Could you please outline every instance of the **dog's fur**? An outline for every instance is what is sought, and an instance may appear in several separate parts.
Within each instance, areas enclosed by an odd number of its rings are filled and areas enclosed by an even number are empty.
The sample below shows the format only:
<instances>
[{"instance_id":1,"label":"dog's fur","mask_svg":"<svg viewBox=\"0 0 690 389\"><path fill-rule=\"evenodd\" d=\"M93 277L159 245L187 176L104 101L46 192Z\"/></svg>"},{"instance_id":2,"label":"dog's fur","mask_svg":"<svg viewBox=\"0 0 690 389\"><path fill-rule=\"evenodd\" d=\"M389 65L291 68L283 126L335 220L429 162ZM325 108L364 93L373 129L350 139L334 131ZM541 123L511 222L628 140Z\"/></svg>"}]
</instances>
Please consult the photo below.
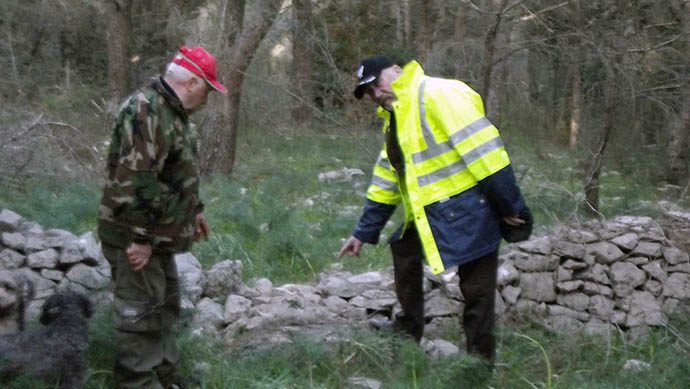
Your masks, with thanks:
<instances>
[{"instance_id":1,"label":"dog's fur","mask_svg":"<svg viewBox=\"0 0 690 389\"><path fill-rule=\"evenodd\" d=\"M14 276L10 273L4 272L0 272L0 335L13 334L24 330L26 309L28 304L34 297L34 289L33 285L29 280L22 276Z\"/></svg>"},{"instance_id":2,"label":"dog's fur","mask_svg":"<svg viewBox=\"0 0 690 389\"><path fill-rule=\"evenodd\" d=\"M0 382L9 382L21 376L31 376L42 380L49 385L56 385L60 388L80 388L84 385L87 370L88 326L87 320L92 314L92 304L84 295L72 292L60 292L48 298L44 304L39 321L43 326L21 332L17 334L0 336Z\"/></svg>"}]
</instances>

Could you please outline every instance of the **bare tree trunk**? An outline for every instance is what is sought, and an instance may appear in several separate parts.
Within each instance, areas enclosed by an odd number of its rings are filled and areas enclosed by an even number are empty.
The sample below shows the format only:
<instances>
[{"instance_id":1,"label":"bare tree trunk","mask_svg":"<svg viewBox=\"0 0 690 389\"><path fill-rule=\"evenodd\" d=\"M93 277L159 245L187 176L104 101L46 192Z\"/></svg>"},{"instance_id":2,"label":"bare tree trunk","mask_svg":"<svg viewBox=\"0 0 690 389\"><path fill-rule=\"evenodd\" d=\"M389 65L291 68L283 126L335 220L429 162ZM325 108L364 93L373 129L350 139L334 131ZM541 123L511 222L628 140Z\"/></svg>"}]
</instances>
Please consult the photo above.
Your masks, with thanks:
<instances>
[{"instance_id":1,"label":"bare tree trunk","mask_svg":"<svg viewBox=\"0 0 690 389\"><path fill-rule=\"evenodd\" d=\"M411 40L412 32L412 26L410 14L410 0L402 0L401 6L403 7L401 9L403 21L403 26L404 40L403 42L405 46L410 44Z\"/></svg>"},{"instance_id":2,"label":"bare tree trunk","mask_svg":"<svg viewBox=\"0 0 690 389\"><path fill-rule=\"evenodd\" d=\"M131 21L130 17L131 5L131 0L113 0L109 1L108 24L106 35L108 58L108 84L110 97L110 101L107 108L108 113L113 112L119 103L126 95L129 91L129 81L130 75L129 58L129 38L131 30Z\"/></svg>"},{"instance_id":3,"label":"bare tree trunk","mask_svg":"<svg viewBox=\"0 0 690 389\"><path fill-rule=\"evenodd\" d=\"M402 0L392 3L396 8L396 36L397 46L402 47L406 47L409 42L409 37L411 32L410 28L409 11L409 0Z\"/></svg>"},{"instance_id":4,"label":"bare tree trunk","mask_svg":"<svg viewBox=\"0 0 690 389\"><path fill-rule=\"evenodd\" d=\"M494 73L496 44L498 32L502 19L502 13L507 3L507 0L500 0L500 5L498 0L490 2L495 10L495 19L488 32L485 38L484 55L484 62L482 76L482 89L480 93L483 97L485 102L486 116L491 120L496 120L498 107L496 105L497 99L493 96L492 81L496 79Z\"/></svg>"},{"instance_id":5,"label":"bare tree trunk","mask_svg":"<svg viewBox=\"0 0 690 389\"><path fill-rule=\"evenodd\" d=\"M296 105L292 112L293 118L300 124L311 120L313 116L313 111L310 105L313 101L313 92L311 76L312 72L312 52L311 25L311 0L293 0L294 8L293 51L293 74L294 84L298 98L295 103Z\"/></svg>"},{"instance_id":6,"label":"bare tree trunk","mask_svg":"<svg viewBox=\"0 0 690 389\"><path fill-rule=\"evenodd\" d=\"M451 52L453 59L454 66L453 71L454 78L461 78L461 71L462 73L461 64L463 62L458 59L461 58L462 52L461 47L467 35L467 20L468 10L467 5L460 2L458 2L454 24L453 36Z\"/></svg>"},{"instance_id":7,"label":"bare tree trunk","mask_svg":"<svg viewBox=\"0 0 690 389\"><path fill-rule=\"evenodd\" d=\"M688 136L690 132L690 102L686 99L680 108L679 112L668 115L669 141L667 148L667 152L669 164L668 179L671 184L679 184L688 178L687 154L688 140Z\"/></svg>"},{"instance_id":8,"label":"bare tree trunk","mask_svg":"<svg viewBox=\"0 0 690 389\"><path fill-rule=\"evenodd\" d=\"M600 174L601 172L603 155L613 129L613 104L610 97L606 99L607 106L599 141L591 157L591 160L585 176L584 183L585 198L587 207L585 211L592 216L600 216L599 207Z\"/></svg>"},{"instance_id":9,"label":"bare tree trunk","mask_svg":"<svg viewBox=\"0 0 690 389\"><path fill-rule=\"evenodd\" d=\"M432 42L432 36L431 19L433 11L433 0L416 0L415 15L415 19L417 20L415 41L416 57L419 62L424 65L426 62Z\"/></svg>"},{"instance_id":10,"label":"bare tree trunk","mask_svg":"<svg viewBox=\"0 0 690 389\"><path fill-rule=\"evenodd\" d=\"M246 0L232 0L230 6L231 4L231 11L230 15L235 22L236 23L235 28L230 31L228 35L231 40L229 41L234 43L237 39L240 32L244 30L245 18Z\"/></svg>"},{"instance_id":11,"label":"bare tree trunk","mask_svg":"<svg viewBox=\"0 0 690 389\"><path fill-rule=\"evenodd\" d=\"M223 80L228 90L228 94L211 101L212 111L218 113L211 117L203 134L203 152L201 160L201 166L204 173L220 172L225 175L231 174L235 161L237 132L242 89L245 73L265 36L275 21L282 2L278 0L264 0L260 6L261 11L254 22L249 26L244 25L229 51L230 56L225 56L219 68L224 75ZM234 35L234 30L227 34Z\"/></svg>"},{"instance_id":12,"label":"bare tree trunk","mask_svg":"<svg viewBox=\"0 0 690 389\"><path fill-rule=\"evenodd\" d=\"M572 92L570 102L570 114L569 137L569 147L573 150L576 146L578 141L581 118L582 90L582 78L580 69L577 65L573 67L573 81Z\"/></svg>"},{"instance_id":13,"label":"bare tree trunk","mask_svg":"<svg viewBox=\"0 0 690 389\"><path fill-rule=\"evenodd\" d=\"M669 113L667 117L669 132L669 141L666 148L669 161L668 171L667 175L670 183L679 184L684 180L688 179L687 153L688 143L688 137L690 133L690 94L687 90L687 82L685 86L680 87L677 110L669 109ZM679 0L675 0L670 2L672 8L681 20L683 26L684 40L684 47L690 48L690 17L687 11L690 7L690 5L683 5Z\"/></svg>"}]
</instances>

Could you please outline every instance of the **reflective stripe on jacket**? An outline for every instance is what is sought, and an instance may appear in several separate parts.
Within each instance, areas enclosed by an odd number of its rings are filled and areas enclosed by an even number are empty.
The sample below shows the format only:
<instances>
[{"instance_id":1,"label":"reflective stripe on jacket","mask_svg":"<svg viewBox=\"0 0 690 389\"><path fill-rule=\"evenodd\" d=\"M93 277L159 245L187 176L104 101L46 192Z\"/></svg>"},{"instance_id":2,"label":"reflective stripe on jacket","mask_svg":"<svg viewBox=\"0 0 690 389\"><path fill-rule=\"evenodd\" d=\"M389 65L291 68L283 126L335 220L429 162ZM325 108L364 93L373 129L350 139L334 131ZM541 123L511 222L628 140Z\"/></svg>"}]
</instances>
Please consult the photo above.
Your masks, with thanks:
<instances>
[{"instance_id":1,"label":"reflective stripe on jacket","mask_svg":"<svg viewBox=\"0 0 690 389\"><path fill-rule=\"evenodd\" d=\"M496 249L501 239L498 224L498 216L515 215L525 207L513 174L509 159L497 130L485 116L481 97L461 81L427 77L418 63L413 60L403 68L403 72L391 85L398 99L393 104L397 127L397 138L404 160L405 169L401 178L388 160L385 145L374 168L372 181L367 193L368 204L355 232L370 238L372 224L363 229L362 220L379 220L366 214L387 205L404 204L406 223L415 223L429 265L434 273L442 272L446 268L476 259ZM390 113L379 107L378 113L384 120L384 130L389 127Z\"/></svg>"}]
</instances>

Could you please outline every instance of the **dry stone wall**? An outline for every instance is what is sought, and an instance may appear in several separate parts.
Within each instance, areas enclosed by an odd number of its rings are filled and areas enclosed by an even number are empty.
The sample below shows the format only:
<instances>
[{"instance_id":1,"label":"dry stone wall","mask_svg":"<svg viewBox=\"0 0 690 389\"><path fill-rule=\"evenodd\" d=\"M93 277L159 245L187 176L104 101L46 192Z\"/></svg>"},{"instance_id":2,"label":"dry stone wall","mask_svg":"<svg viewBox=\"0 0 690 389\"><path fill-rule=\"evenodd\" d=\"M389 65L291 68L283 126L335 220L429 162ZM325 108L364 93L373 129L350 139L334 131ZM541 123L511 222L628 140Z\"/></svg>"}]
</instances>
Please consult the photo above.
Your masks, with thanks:
<instances>
[{"instance_id":1,"label":"dry stone wall","mask_svg":"<svg viewBox=\"0 0 690 389\"><path fill-rule=\"evenodd\" d=\"M563 331L582 330L597 333L604 333L614 328L636 333L652 326L663 326L679 307L685 308L690 298L690 264L687 253L672 246L661 227L649 217L619 217L606 222L590 222L577 229L570 227L558 228L548 235L510 246L501 257L503 262L499 270L499 292L503 302L500 313L516 314L536 321L550 329Z\"/></svg>"},{"instance_id":2,"label":"dry stone wall","mask_svg":"<svg viewBox=\"0 0 690 389\"><path fill-rule=\"evenodd\" d=\"M664 326L672 314L688 309L690 301L690 261L687 253L673 246L660 226L649 217L619 217L605 222L591 222L577 227L563 226L546 235L517 244L506 245L501 249L496 305L499 320L530 321L555 331L584 331L601 334L614 330L635 336L652 326ZM344 270L338 262L321 274L314 283L275 285L267 279L252 280L246 284L241 281L242 265L240 261L223 261L205 270L191 253L175 256L183 292L183 307L194 310L193 322L198 331L220 337L231 343L266 341L270 343L290 340L294 332L310 331L326 340L344 328L366 327L366 319L376 315L391 318L400 310L395 294L391 269L355 274ZM3 290L2 280L20 276L34 283L36 295L29 308L29 317L34 317L45 299L57 289L64 288L86 293L99 307L111 302L110 266L100 252L100 248L92 233L76 236L68 231L44 228L6 209L0 209L0 308L14 300L9 290ZM435 276L426 269L424 281L427 324L424 343L430 353L445 354L457 351L457 347L439 338L451 326L458 328L458 317L465 303L454 270Z\"/></svg>"},{"instance_id":3,"label":"dry stone wall","mask_svg":"<svg viewBox=\"0 0 690 389\"><path fill-rule=\"evenodd\" d=\"M672 314L688 307L690 300L690 262L687 253L672 246L660 226L649 217L619 217L607 222L591 222L577 228L563 227L555 229L551 234L503 247L496 294L496 310L500 320L530 321L554 331L584 331L602 335L614 329L635 337L653 326L664 326ZM294 327L317 326L324 328L344 323L364 323L367 318L376 315L391 318L400 309L394 293L393 277L390 270L354 274L342 270L342 265L336 264L321 275L315 284L274 286L268 279L256 280L247 285L237 284L231 294L201 292L198 303L191 300L188 305L197 305L195 320L204 331L222 336L231 342L242 336L256 338L255 334L262 331L270 333L273 341L289 338L288 330ZM454 270L434 276L427 268L424 281L427 326L425 335L435 343L433 347L439 348L443 341L436 338L451 325L456 325L464 302ZM220 268L231 269L225 279L239 279L241 263L229 261L210 271L218 279ZM197 268L200 275L193 278L209 277L200 267L187 264L180 268ZM194 263L195 259L190 256L180 262Z\"/></svg>"}]
</instances>

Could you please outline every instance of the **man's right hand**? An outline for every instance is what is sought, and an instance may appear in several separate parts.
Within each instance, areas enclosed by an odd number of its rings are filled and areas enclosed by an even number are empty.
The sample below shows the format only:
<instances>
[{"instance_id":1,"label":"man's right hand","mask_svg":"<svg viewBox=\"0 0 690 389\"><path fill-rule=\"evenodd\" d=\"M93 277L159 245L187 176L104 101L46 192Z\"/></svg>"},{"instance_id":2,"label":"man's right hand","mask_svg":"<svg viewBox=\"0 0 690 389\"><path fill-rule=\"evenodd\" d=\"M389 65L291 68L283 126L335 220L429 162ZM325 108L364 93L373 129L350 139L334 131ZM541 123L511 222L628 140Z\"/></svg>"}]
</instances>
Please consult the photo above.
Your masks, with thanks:
<instances>
[{"instance_id":1,"label":"man's right hand","mask_svg":"<svg viewBox=\"0 0 690 389\"><path fill-rule=\"evenodd\" d=\"M137 271L143 268L149 261L152 252L152 248L150 244L139 244L132 241L126 250L127 257L130 265L133 271Z\"/></svg>"},{"instance_id":2,"label":"man's right hand","mask_svg":"<svg viewBox=\"0 0 690 389\"><path fill-rule=\"evenodd\" d=\"M344 244L341 249L337 257L340 258L346 253L350 256L359 256L359 252L363 244L363 242L351 235Z\"/></svg>"}]
</instances>

